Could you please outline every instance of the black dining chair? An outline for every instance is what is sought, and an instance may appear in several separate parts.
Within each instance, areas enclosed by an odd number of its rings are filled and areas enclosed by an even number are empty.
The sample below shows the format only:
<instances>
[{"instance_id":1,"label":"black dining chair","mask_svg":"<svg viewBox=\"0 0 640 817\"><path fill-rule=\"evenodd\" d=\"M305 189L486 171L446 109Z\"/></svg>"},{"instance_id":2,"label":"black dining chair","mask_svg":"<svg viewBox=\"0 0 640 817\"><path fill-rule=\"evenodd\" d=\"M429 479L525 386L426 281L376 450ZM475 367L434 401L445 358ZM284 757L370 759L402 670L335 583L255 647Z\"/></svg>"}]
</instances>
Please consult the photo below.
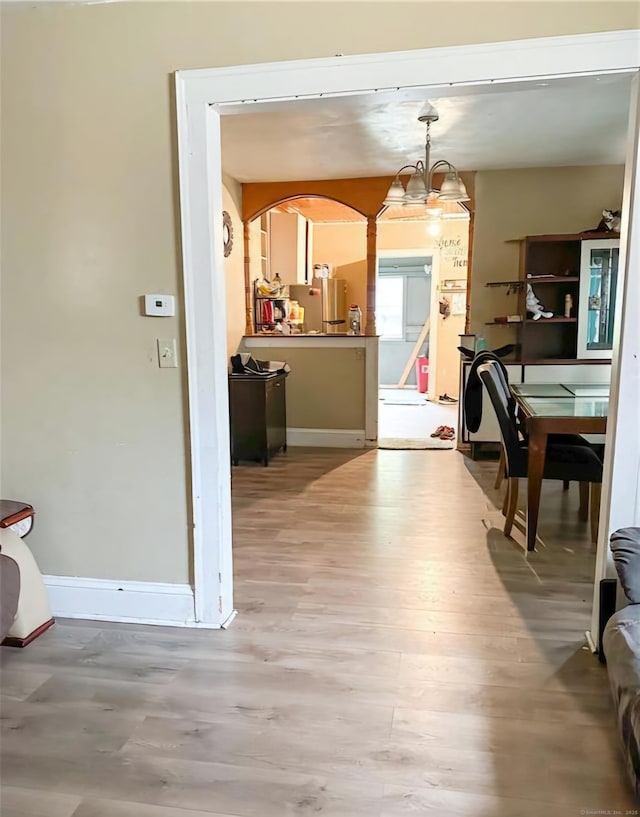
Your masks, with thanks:
<instances>
[{"instance_id":1,"label":"black dining chair","mask_svg":"<svg viewBox=\"0 0 640 817\"><path fill-rule=\"evenodd\" d=\"M527 437L526 427L522 422L519 416L517 403L512 395L506 370L497 357L491 353L481 352L484 362L498 361L494 366L498 383L504 394L509 412L514 415L519 438L526 441ZM603 456L599 446L593 444L583 436L576 434L553 434L549 436L549 443L591 446L602 460ZM498 491L506 475L506 467L503 448L501 449L494 487ZM588 496L583 510L583 492L581 492L581 512L588 514ZM564 490L569 490L570 483L566 479L563 483Z\"/></svg>"},{"instance_id":2,"label":"black dining chair","mask_svg":"<svg viewBox=\"0 0 640 817\"><path fill-rule=\"evenodd\" d=\"M500 429L508 484L505 511L504 535L510 536L517 508L519 479L527 477L528 463L528 447L526 439L521 439L515 413L509 404L509 398L505 390L503 380L494 362L489 361L478 368L478 374L488 394L496 414ZM596 539L598 522L602 476L602 462L588 444L577 445L550 439L547 447L543 478L565 482L576 481L591 488L591 529L592 541ZM581 491L581 506L584 505L583 489Z\"/></svg>"},{"instance_id":3,"label":"black dining chair","mask_svg":"<svg viewBox=\"0 0 640 817\"><path fill-rule=\"evenodd\" d=\"M504 395L509 413L514 415L519 439L526 443L528 438L526 427L519 417L517 404L512 394L505 371L500 365L495 365L494 370L498 383ZM548 444L577 445L591 447L602 462L604 447L599 439L594 441L584 436L577 434L550 434L548 440ZM500 458L494 488L499 489L506 474L506 466L504 450L501 446ZM581 487L581 516L588 513L588 494L584 503L584 490ZM568 490L570 484L569 480L563 480L564 490Z\"/></svg>"}]
</instances>

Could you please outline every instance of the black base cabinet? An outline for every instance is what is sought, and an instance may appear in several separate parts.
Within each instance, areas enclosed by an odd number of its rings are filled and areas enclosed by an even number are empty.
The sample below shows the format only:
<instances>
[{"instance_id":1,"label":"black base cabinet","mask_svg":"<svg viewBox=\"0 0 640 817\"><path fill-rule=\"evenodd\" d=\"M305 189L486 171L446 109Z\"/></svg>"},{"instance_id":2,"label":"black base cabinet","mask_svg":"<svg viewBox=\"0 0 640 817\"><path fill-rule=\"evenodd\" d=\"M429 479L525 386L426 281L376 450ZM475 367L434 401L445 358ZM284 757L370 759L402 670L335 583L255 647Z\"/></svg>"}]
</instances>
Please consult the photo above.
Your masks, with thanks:
<instances>
[{"instance_id":1,"label":"black base cabinet","mask_svg":"<svg viewBox=\"0 0 640 817\"><path fill-rule=\"evenodd\" d=\"M286 399L285 394L286 374L275 374L267 377L255 375L229 375L230 416L231 438L231 456L233 465L238 465L240 460L248 460L261 461L267 467L271 458L280 450L287 451L286 429Z\"/></svg>"}]
</instances>

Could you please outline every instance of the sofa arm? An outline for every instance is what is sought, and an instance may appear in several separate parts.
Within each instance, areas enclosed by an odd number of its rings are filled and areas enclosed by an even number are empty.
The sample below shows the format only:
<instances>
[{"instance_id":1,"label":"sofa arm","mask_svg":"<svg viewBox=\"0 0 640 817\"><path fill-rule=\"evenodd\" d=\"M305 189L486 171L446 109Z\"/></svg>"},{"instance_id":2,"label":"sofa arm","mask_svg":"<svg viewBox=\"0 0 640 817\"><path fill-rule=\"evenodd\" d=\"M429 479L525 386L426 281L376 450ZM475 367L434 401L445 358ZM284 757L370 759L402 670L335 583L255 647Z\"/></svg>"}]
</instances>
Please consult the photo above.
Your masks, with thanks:
<instances>
[{"instance_id":1,"label":"sofa arm","mask_svg":"<svg viewBox=\"0 0 640 817\"><path fill-rule=\"evenodd\" d=\"M640 604L640 527L630 527L617 530L611 536L610 545L617 573L624 592L630 603L635 604Z\"/></svg>"}]
</instances>

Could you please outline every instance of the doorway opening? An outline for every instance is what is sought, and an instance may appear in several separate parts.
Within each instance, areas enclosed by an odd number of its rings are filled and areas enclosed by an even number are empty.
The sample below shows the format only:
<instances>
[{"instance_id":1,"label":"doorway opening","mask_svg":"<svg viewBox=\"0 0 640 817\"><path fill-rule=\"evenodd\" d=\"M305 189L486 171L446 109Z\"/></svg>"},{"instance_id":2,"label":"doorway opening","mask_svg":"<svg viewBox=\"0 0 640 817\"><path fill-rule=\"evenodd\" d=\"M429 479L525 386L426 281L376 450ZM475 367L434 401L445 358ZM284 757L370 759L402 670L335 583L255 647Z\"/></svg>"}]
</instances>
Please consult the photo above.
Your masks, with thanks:
<instances>
[{"instance_id":1,"label":"doorway opening","mask_svg":"<svg viewBox=\"0 0 640 817\"><path fill-rule=\"evenodd\" d=\"M428 400L429 338L431 315L431 294L433 275L433 255L379 256L378 263L377 294L378 301L377 318L379 337L379 444L386 447L391 439L398 445L423 444L436 439L429 436L440 426L455 427L456 408L441 406Z\"/></svg>"},{"instance_id":2,"label":"doorway opening","mask_svg":"<svg viewBox=\"0 0 640 817\"><path fill-rule=\"evenodd\" d=\"M380 243L377 262L377 324L379 337L379 437L381 447L438 448L454 448L458 424L459 376L459 335L466 331L468 300L468 262L473 211L458 203L445 203L441 216L435 219L414 207L390 206L380 217L378 227Z\"/></svg>"},{"instance_id":3,"label":"doorway opening","mask_svg":"<svg viewBox=\"0 0 640 817\"><path fill-rule=\"evenodd\" d=\"M438 61L432 53L417 54L408 64L405 57L350 58L324 62L322 78L312 64L288 65L286 71L266 75L259 94L255 90L255 77L246 72L184 72L179 78L178 94L183 253L187 307L187 339L189 360L207 362L190 370L189 377L194 496L196 615L198 621L223 621L231 606L230 510L227 480L228 420L223 360L220 344L223 332L212 312L212 289L222 281L222 225L217 224L215 213L220 191L220 106L245 104L241 100L272 97L275 106L307 92L310 97L359 92L381 87L387 94L407 87L417 75L428 76L432 85L455 89L456 83L479 84L510 79L499 65L511 64L506 58L517 46L520 80L510 80L515 88L521 81L533 85L542 72L561 74L636 70L635 41L613 42L611 34L604 38L554 38L553 48L543 49L541 40L511 44L491 44L484 50L453 49ZM632 240L625 245L626 263L629 269L638 251L631 192L637 173L637 152L632 144L626 153L630 163L625 183L624 228L632 227ZM620 458L615 450L615 431L609 431L605 470L607 481L621 484L625 474L637 474L637 451ZM624 368L617 359L614 368L614 420L621 411L615 398L623 394L621 372ZM606 535L601 535L599 546L600 571L606 568ZM606 490L602 518L611 525L610 498ZM363 85L361 63L366 63L366 89Z\"/></svg>"}]
</instances>

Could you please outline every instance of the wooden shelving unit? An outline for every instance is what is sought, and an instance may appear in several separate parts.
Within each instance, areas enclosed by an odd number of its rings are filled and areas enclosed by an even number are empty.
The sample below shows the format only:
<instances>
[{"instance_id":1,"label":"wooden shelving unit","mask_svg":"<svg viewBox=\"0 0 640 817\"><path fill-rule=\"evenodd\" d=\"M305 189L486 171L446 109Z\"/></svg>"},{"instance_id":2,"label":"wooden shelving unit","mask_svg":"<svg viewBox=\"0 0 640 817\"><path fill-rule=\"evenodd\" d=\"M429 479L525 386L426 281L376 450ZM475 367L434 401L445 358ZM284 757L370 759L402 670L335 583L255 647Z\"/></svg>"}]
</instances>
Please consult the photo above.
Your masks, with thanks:
<instances>
[{"instance_id":1,"label":"wooden shelving unit","mask_svg":"<svg viewBox=\"0 0 640 817\"><path fill-rule=\"evenodd\" d=\"M507 288L511 294L517 295L517 304L509 314L520 314L524 319L520 322L488 321L484 325L516 328L520 362L537 363L576 362L580 287L580 268L582 244L584 240L618 238L616 233L579 233L570 234L530 236L512 241L518 241L520 248L519 278L515 280L492 281L485 284L491 288ZM535 321L529 317L526 308L527 284L531 285L536 296L546 310L554 313L552 318ZM564 317L566 295L571 295L572 301L571 317Z\"/></svg>"},{"instance_id":2,"label":"wooden shelving unit","mask_svg":"<svg viewBox=\"0 0 640 817\"><path fill-rule=\"evenodd\" d=\"M580 235L566 235L552 236L529 236L520 242L520 272L523 283L531 285L535 294L545 309L554 313L553 318L541 318L535 321L527 316L526 305L527 288L523 286L519 293L519 311L525 317L520 334L521 354L523 359L532 360L575 359L577 355L577 323L580 273L581 239ZM564 317L566 294L572 297L572 313L570 317Z\"/></svg>"}]
</instances>

